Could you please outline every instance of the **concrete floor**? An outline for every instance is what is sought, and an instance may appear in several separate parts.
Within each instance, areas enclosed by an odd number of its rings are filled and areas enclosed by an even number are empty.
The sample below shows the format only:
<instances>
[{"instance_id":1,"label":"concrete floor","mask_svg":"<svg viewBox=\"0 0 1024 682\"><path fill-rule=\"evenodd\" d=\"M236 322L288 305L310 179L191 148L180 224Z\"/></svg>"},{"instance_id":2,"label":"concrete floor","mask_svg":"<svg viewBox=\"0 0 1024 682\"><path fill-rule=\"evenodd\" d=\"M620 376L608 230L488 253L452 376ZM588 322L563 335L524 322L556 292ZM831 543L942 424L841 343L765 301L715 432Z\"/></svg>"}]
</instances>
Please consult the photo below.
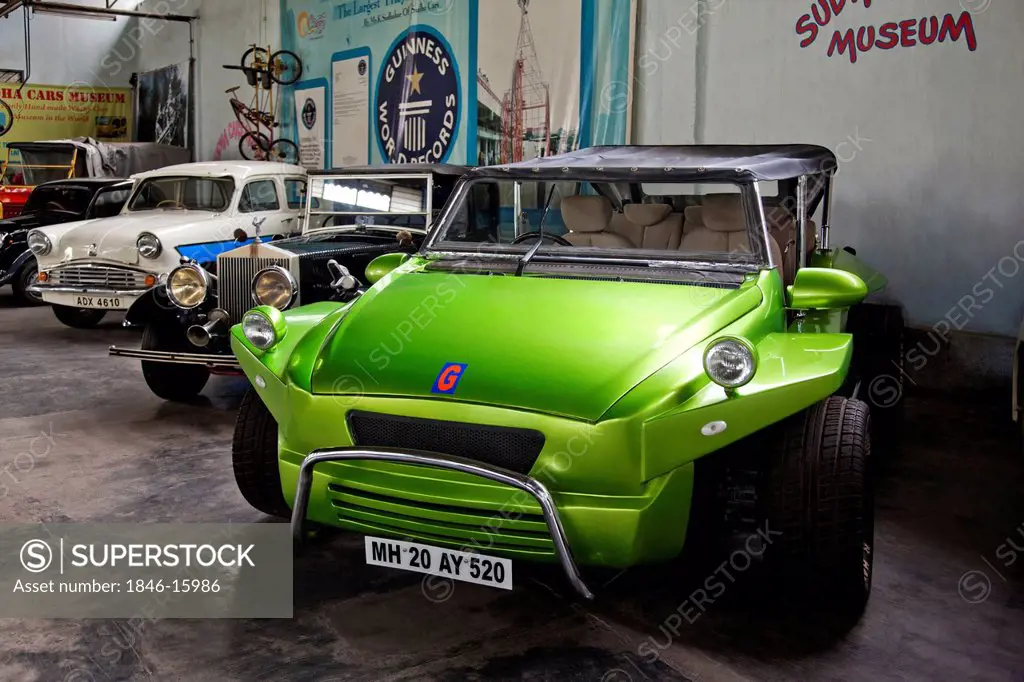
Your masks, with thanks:
<instances>
[{"instance_id":1,"label":"concrete floor","mask_svg":"<svg viewBox=\"0 0 1024 682\"><path fill-rule=\"evenodd\" d=\"M696 622L673 629L672 613L706 574L669 568L634 570L620 576L601 576L597 602L586 606L572 601L557 571L517 564L514 594L459 584L452 594L424 594L418 577L364 566L360 538L340 537L297 559L294 620L37 621L0 620L0 681L261 680L495 679L636 681L645 680L1024 680L1024 572L997 549L1011 539L1024 548L1024 467L1003 395L924 395L908 399L906 444L885 470L879 493L874 592L864 618L851 629L834 626L825 616L769 599L754 577L741 577ZM56 446L0 500L0 522L150 521L249 522L263 518L244 503L233 483L229 451L235 411L245 386L237 380L213 379L201 405L166 404L148 393L136 362L106 357L108 344L137 344L139 335L112 318L96 331L64 329L46 308L15 308L6 292L0 294L0 469L41 432L53 432ZM961 576L979 570L992 581L988 592L958 593ZM967 585L976 591L982 579L976 573Z\"/></svg>"}]
</instances>

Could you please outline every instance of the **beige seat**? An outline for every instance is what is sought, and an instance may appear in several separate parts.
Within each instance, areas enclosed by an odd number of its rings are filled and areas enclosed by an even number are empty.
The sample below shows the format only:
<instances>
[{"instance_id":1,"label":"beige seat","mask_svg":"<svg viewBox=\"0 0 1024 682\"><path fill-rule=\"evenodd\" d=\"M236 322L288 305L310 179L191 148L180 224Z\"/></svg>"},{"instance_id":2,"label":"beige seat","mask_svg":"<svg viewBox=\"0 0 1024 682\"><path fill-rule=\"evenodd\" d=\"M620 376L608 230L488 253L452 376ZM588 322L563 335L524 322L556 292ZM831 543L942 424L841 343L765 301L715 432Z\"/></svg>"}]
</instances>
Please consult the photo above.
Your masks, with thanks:
<instances>
[{"instance_id":1,"label":"beige seat","mask_svg":"<svg viewBox=\"0 0 1024 682\"><path fill-rule=\"evenodd\" d=\"M683 233L685 234L696 229L704 227L703 218L703 207L699 206L687 206L684 210L684 214Z\"/></svg>"},{"instance_id":2,"label":"beige seat","mask_svg":"<svg viewBox=\"0 0 1024 682\"><path fill-rule=\"evenodd\" d=\"M797 231L796 220L783 206L765 207L765 215L770 234L774 237L781 247L782 253L783 270L786 276L785 280L787 284L791 283L798 268ZM808 220L805 226L805 251L807 255L811 254L815 248L817 228L814 221Z\"/></svg>"},{"instance_id":3,"label":"beige seat","mask_svg":"<svg viewBox=\"0 0 1024 682\"><path fill-rule=\"evenodd\" d=\"M643 240L643 230L641 226L635 224L628 220L623 212L619 211L615 211L611 218L609 226L609 231L622 235L628 238L635 247L639 248Z\"/></svg>"},{"instance_id":4,"label":"beige seat","mask_svg":"<svg viewBox=\"0 0 1024 682\"><path fill-rule=\"evenodd\" d=\"M612 217L612 208L608 199L602 196L581 196L563 197L561 204L562 219L570 232L563 237L575 246L590 246L602 248L634 248L632 242L626 237L608 230Z\"/></svg>"},{"instance_id":5,"label":"beige seat","mask_svg":"<svg viewBox=\"0 0 1024 682\"><path fill-rule=\"evenodd\" d=\"M710 195L705 197L703 207L687 207L686 212L686 227L681 241L680 250L687 252L722 253L750 253L744 210L740 198L734 195ZM782 252L776 240L772 237L769 242L773 261L777 263L783 263Z\"/></svg>"},{"instance_id":6,"label":"beige seat","mask_svg":"<svg viewBox=\"0 0 1024 682\"><path fill-rule=\"evenodd\" d=\"M683 230L683 214L673 212L671 205L658 203L659 204L629 204L624 207L624 217L632 224L641 228L640 248L651 250L675 250L679 248Z\"/></svg>"},{"instance_id":7,"label":"beige seat","mask_svg":"<svg viewBox=\"0 0 1024 682\"><path fill-rule=\"evenodd\" d=\"M627 204L622 212L614 212L610 224L610 231L628 237L635 247L650 250L675 250L679 247L683 226L683 217L681 213L675 213L669 204L654 203L650 204Z\"/></svg>"}]
</instances>

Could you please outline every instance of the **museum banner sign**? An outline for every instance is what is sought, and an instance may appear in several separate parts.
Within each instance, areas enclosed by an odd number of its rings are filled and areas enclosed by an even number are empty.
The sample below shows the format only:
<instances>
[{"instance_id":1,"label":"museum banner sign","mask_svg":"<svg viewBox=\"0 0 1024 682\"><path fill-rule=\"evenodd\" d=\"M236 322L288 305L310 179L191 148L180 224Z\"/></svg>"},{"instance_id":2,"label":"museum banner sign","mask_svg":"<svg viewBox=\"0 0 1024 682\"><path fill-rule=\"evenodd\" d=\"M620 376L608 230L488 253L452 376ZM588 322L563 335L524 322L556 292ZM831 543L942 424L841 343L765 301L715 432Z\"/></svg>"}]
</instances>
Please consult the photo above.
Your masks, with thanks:
<instances>
[{"instance_id":1,"label":"museum banner sign","mask_svg":"<svg viewBox=\"0 0 1024 682\"><path fill-rule=\"evenodd\" d=\"M568 0L558 3L519 0L347 0L329 4L319 0L282 0L282 47L301 56L304 76L284 101L295 104L283 113L283 135L299 143L303 163L311 168L381 163L451 163L477 165L517 161L598 144L627 143L631 103L607 95L631 80L635 0ZM322 139L323 158L312 147Z\"/></svg>"},{"instance_id":2,"label":"museum banner sign","mask_svg":"<svg viewBox=\"0 0 1024 682\"><path fill-rule=\"evenodd\" d=\"M0 97L12 109L13 119L10 130L0 138L0 145L6 150L6 143L65 139L85 136L108 142L128 141L131 128L132 92L127 88L109 88L95 87L84 84L51 85L29 83L20 88L17 84L1 84Z\"/></svg>"}]
</instances>

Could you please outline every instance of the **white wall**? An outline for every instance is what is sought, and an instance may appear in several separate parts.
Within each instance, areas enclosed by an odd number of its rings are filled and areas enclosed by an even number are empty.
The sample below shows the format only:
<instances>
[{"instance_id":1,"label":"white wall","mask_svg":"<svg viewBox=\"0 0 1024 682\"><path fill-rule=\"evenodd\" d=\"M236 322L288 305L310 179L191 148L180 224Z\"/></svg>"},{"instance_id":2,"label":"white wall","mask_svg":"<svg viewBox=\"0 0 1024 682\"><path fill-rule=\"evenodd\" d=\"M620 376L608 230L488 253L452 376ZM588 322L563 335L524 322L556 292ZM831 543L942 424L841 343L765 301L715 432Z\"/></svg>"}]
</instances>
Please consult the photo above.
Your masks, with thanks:
<instances>
[{"instance_id":1,"label":"white wall","mask_svg":"<svg viewBox=\"0 0 1024 682\"><path fill-rule=\"evenodd\" d=\"M196 134L197 156L199 160L238 158L237 143L239 138L230 123L235 120L225 92L228 87L242 85L245 92L245 79L240 71L223 69L224 64L238 64L242 54L252 43L277 46L280 41L279 0L145 0L139 9L153 12L161 4L171 4L175 13L199 16L194 25L194 52L197 59L195 88ZM162 28L144 33L137 60L138 71L147 71L178 63L186 63L189 57L189 28L185 23L169 23Z\"/></svg>"},{"instance_id":2,"label":"white wall","mask_svg":"<svg viewBox=\"0 0 1024 682\"><path fill-rule=\"evenodd\" d=\"M643 0L637 54L635 138L639 143L762 143L807 142L828 145L843 159L837 179L832 244L857 246L858 254L890 278L889 295L905 305L911 323L929 327L945 317L951 328L1014 335L1024 310L1024 245L1013 251L1023 238L1024 192L1020 190L1024 141L1019 122L1024 103L1024 53L1017 46L1024 29L1024 3L983 0L850 0L811 46L801 49L796 21L811 8L812 0L709 0L696 11L694 0ZM964 41L867 51L852 65L847 55L826 56L833 31L908 19L963 13L963 6L981 9L971 15L978 43L973 53Z\"/></svg>"},{"instance_id":3,"label":"white wall","mask_svg":"<svg viewBox=\"0 0 1024 682\"><path fill-rule=\"evenodd\" d=\"M128 68L115 75L102 67L101 62L123 39L134 20L123 18L113 21L75 18L42 14L30 14L31 72L28 79L34 83L60 85L85 82L94 85L105 85L111 87L127 87L132 68ZM24 10L19 9L0 22L0 68L25 70ZM81 0L75 4L85 6L104 6L103 0Z\"/></svg>"}]
</instances>

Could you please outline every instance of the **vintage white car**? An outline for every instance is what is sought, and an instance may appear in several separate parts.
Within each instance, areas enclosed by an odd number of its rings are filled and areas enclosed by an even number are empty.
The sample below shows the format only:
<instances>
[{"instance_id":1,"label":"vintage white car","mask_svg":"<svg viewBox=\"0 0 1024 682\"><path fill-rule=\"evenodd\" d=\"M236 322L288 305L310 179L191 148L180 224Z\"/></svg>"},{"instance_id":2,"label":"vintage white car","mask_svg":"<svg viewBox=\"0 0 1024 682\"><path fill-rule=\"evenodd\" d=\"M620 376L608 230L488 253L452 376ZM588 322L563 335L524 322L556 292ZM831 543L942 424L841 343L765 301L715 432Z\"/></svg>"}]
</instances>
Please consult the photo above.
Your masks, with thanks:
<instances>
[{"instance_id":1,"label":"vintage white car","mask_svg":"<svg viewBox=\"0 0 1024 682\"><path fill-rule=\"evenodd\" d=\"M95 326L107 312L127 310L134 301L161 283L169 272L186 260L201 264L215 262L218 254L260 237L264 240L300 231L299 218L304 200L306 172L301 166L255 161L251 162L203 162L177 165L135 175L133 193L118 216L34 229L28 233L28 243L38 262L38 281L29 289L51 305L58 320L71 327L84 328Z\"/></svg>"}]
</instances>

